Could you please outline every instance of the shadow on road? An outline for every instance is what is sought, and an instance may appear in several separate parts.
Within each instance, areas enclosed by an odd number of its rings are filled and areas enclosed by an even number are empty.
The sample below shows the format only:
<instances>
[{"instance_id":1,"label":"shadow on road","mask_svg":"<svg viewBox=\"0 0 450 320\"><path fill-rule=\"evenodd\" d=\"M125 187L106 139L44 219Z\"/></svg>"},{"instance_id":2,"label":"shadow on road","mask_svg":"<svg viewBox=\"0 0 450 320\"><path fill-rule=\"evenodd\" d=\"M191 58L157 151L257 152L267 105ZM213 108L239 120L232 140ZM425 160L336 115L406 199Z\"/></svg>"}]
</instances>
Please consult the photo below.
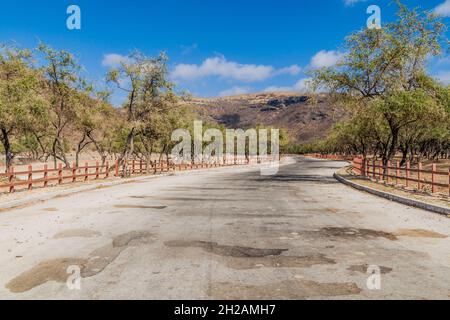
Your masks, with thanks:
<instances>
[{"instance_id":1,"label":"shadow on road","mask_svg":"<svg viewBox=\"0 0 450 320\"><path fill-rule=\"evenodd\" d=\"M276 182L313 182L327 184L336 184L338 183L334 178L330 177L323 176L317 175L305 175L283 174L279 174L279 175L268 177L262 177L258 179L254 179L254 181L266 183L271 181Z\"/></svg>"}]
</instances>

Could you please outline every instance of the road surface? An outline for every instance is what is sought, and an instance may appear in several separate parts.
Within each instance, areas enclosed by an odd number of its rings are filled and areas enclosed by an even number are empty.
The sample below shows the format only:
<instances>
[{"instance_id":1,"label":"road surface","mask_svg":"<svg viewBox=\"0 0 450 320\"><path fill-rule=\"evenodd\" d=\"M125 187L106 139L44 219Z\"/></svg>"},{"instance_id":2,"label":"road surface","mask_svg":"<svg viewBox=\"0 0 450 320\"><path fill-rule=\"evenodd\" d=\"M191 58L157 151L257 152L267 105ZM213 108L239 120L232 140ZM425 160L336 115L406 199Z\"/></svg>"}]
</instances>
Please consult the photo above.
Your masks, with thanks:
<instances>
[{"instance_id":1,"label":"road surface","mask_svg":"<svg viewBox=\"0 0 450 320\"><path fill-rule=\"evenodd\" d=\"M46 201L23 208L0 213L0 299L299 299L450 299L450 219L441 216L387 201L352 189L336 182L331 175L345 163L297 158L282 166L277 176L263 177L255 167L225 168L179 173L166 177L151 178Z\"/></svg>"}]
</instances>

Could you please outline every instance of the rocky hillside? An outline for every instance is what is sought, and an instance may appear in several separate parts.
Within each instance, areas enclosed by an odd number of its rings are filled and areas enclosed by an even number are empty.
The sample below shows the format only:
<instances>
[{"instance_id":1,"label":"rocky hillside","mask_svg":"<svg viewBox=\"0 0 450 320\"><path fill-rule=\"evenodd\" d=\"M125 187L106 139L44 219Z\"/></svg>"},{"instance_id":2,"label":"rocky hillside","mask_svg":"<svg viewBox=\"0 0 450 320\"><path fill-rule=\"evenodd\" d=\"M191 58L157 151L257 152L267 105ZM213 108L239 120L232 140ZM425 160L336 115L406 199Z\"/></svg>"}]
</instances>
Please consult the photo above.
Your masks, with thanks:
<instances>
[{"instance_id":1,"label":"rocky hillside","mask_svg":"<svg viewBox=\"0 0 450 320\"><path fill-rule=\"evenodd\" d=\"M207 99L199 98L194 98L188 102L200 116L206 121L223 124L227 127L232 128L239 128L246 129L259 124L286 129L292 140L298 143L304 143L326 136L333 124L342 118L344 114L340 108L333 107L326 94L311 96L292 93L262 93L260 94L251 94L228 97Z\"/></svg>"}]
</instances>

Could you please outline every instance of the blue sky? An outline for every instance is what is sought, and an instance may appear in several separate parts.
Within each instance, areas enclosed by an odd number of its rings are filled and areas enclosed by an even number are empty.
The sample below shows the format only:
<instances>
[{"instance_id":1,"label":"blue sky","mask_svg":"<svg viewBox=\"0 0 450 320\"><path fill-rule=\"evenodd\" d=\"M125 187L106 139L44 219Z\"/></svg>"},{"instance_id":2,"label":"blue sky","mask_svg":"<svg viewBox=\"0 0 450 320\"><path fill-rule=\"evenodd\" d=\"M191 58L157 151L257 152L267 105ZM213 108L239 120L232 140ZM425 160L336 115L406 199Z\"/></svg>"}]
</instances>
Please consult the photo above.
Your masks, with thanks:
<instances>
[{"instance_id":1,"label":"blue sky","mask_svg":"<svg viewBox=\"0 0 450 320\"><path fill-rule=\"evenodd\" d=\"M18 0L2 3L0 14L0 42L15 42L22 47L36 47L40 40L56 48L72 51L85 68L84 76L92 81L101 83L108 69L133 49L138 49L149 55L155 55L163 49L170 57L171 76L180 90L188 90L195 95L204 97L269 90L299 90L304 86L305 70L312 67L332 64L339 56L339 50L347 34L365 27L368 16L365 11L370 4L380 5L383 22L394 19L395 5L389 0L369 1L359 0L239 0L135 0L131 1L105 0L54 0L28 1ZM448 25L450 18L450 0L403 0L409 6L420 6L425 9L438 8ZM82 30L68 30L66 26L66 8L73 3L81 8ZM430 71L449 83L450 79L450 58L445 56L440 59L435 59L430 66ZM119 105L122 98L121 94L114 94L113 102Z\"/></svg>"}]
</instances>

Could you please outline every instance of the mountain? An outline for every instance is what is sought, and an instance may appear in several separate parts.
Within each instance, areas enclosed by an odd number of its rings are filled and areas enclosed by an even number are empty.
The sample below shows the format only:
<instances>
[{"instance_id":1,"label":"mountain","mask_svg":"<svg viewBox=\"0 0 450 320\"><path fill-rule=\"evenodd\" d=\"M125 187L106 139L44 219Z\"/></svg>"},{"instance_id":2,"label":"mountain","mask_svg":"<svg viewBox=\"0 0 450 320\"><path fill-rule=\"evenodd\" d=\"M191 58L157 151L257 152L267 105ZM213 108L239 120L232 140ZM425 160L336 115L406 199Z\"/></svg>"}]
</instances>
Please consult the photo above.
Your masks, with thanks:
<instances>
[{"instance_id":1,"label":"mountain","mask_svg":"<svg viewBox=\"0 0 450 320\"><path fill-rule=\"evenodd\" d=\"M319 138L325 137L333 125L344 117L343 109L333 106L327 94L309 95L285 92L287 93L269 93L249 94L217 98L192 98L187 102L204 121L222 124L229 128L238 128L247 129L258 125L263 125L286 130L293 142L300 143L310 142Z\"/></svg>"}]
</instances>

